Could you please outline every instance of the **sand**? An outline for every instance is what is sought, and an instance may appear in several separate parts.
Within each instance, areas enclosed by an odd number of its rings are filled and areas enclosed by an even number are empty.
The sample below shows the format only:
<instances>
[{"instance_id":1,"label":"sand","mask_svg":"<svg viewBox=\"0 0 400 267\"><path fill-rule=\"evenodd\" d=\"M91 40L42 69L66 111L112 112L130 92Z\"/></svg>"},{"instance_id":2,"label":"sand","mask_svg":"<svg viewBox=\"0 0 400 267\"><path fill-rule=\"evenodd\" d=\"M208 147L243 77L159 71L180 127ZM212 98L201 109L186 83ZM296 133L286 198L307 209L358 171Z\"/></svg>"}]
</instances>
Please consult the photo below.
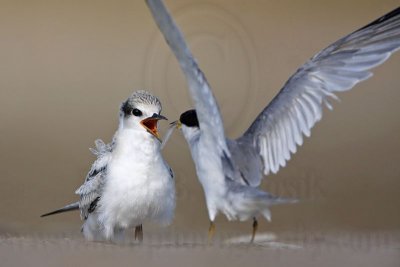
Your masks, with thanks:
<instances>
[{"instance_id":1,"label":"sand","mask_svg":"<svg viewBox=\"0 0 400 267\"><path fill-rule=\"evenodd\" d=\"M1 266L113 266L215 266L231 267L238 266L325 266L369 266L373 267L399 266L400 260L400 233L396 232L378 233L333 232L328 234L309 233L300 235L291 233L283 233L278 236L272 233L259 233L254 244L248 244L249 236L238 236L227 238L217 238L211 246L198 234L179 235L175 233L167 232L162 235L153 235L149 234L142 244L132 242L122 245L86 241L80 236L59 236L55 237L33 236L3 236L0 240L0 250Z\"/></svg>"}]
</instances>

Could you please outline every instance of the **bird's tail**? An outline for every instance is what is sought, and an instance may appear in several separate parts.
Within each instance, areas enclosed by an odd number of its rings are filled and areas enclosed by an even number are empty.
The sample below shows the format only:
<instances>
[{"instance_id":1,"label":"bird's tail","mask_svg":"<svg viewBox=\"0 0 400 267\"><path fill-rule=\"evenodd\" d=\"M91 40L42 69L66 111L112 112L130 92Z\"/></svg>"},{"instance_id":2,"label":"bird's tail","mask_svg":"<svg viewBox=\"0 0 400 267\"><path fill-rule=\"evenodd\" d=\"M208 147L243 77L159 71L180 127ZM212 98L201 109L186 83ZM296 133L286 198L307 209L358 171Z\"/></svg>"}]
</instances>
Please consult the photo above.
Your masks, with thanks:
<instances>
[{"instance_id":1,"label":"bird's tail","mask_svg":"<svg viewBox=\"0 0 400 267\"><path fill-rule=\"evenodd\" d=\"M290 198L277 196L270 195L269 197L268 195L267 201L268 205L288 204L293 204L298 202L299 200L294 198Z\"/></svg>"},{"instance_id":2,"label":"bird's tail","mask_svg":"<svg viewBox=\"0 0 400 267\"><path fill-rule=\"evenodd\" d=\"M269 221L271 221L271 213L269 207L273 205L288 204L293 204L298 202L298 199L293 198L289 198L285 197L275 196L271 194L267 193L267 194L263 199L261 206L263 207L260 211L261 213L264 217L266 219Z\"/></svg>"},{"instance_id":3,"label":"bird's tail","mask_svg":"<svg viewBox=\"0 0 400 267\"><path fill-rule=\"evenodd\" d=\"M64 207L48 213L46 213L40 216L41 217L45 217L47 216L56 214L71 211L80 209L79 208L79 202L76 202L65 206Z\"/></svg>"}]
</instances>

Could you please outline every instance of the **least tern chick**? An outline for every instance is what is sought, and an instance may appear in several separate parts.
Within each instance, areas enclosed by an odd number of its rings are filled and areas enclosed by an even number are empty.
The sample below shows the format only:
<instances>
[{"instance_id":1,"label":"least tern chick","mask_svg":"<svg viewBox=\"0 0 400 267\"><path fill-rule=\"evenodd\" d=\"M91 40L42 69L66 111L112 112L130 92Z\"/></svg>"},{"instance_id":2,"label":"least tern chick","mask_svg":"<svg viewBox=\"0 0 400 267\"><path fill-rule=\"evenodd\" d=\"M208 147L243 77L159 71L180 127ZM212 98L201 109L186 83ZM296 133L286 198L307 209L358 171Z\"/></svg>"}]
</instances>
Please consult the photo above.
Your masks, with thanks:
<instances>
[{"instance_id":1,"label":"least tern chick","mask_svg":"<svg viewBox=\"0 0 400 267\"><path fill-rule=\"evenodd\" d=\"M198 177L203 187L210 221L209 237L214 233L214 219L219 212L224 213L229 220L245 220L253 218L253 232L251 240L253 241L257 227L257 216L261 215L268 219L270 218L269 205L286 202L287 200L275 197L258 189L264 174L277 173L280 168L285 166L290 157L303 142L303 135L310 136L310 130L322 116L323 104L330 108L329 98L337 98L335 93L350 90L358 83L372 76L370 70L387 60L391 54L400 48L400 7L337 41L320 52L303 65L287 82L275 98L268 104L242 136L235 140L230 140L225 137L222 120L216 100L204 75L190 51L181 33L168 13L161 0L146 0L157 24L178 61L188 83L188 88L196 109L190 110L182 114L179 121L172 126L181 127L190 149Z\"/></svg>"},{"instance_id":2,"label":"least tern chick","mask_svg":"<svg viewBox=\"0 0 400 267\"><path fill-rule=\"evenodd\" d=\"M160 139L157 127L158 120L167 119L160 114L162 108L160 102L156 97L145 91L136 91L121 105L119 119L119 126L114 136L112 143L107 145L102 140L96 140L96 148L91 151L98 157L87 175L84 183L76 192L80 197L79 201L52 212L43 215L41 217L72 210L80 210L81 217L84 221L82 231L86 239L99 241L103 240L122 241L125 237L124 233L126 229L135 227L135 239L143 240L142 225L149 222L164 225L170 224L173 218L175 206L175 189L172 170L165 161L160 152Z\"/></svg>"}]
</instances>

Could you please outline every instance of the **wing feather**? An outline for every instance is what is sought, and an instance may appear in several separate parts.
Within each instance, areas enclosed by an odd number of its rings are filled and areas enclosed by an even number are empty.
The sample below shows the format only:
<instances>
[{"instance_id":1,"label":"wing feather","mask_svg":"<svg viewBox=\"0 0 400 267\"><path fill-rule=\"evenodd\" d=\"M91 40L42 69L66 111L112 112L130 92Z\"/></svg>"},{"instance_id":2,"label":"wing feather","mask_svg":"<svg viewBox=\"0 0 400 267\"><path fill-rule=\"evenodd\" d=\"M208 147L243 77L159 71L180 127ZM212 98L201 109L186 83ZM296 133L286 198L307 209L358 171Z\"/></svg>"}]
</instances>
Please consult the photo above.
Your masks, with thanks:
<instances>
[{"instance_id":1,"label":"wing feather","mask_svg":"<svg viewBox=\"0 0 400 267\"><path fill-rule=\"evenodd\" d=\"M389 58L391 54L400 48L400 7L385 15L362 28L337 41L320 52L303 65L286 83L279 93L259 115L242 137L235 141L242 142L248 142L256 147L263 161L265 175L278 172L279 168L285 166L286 162L290 159L290 155L296 152L297 146L301 146L303 142L303 135L310 136L312 127L322 118L322 104L332 110L330 99L339 100L335 93L349 90L358 83L369 78L373 75L369 70L381 64Z\"/></svg>"},{"instance_id":2,"label":"wing feather","mask_svg":"<svg viewBox=\"0 0 400 267\"><path fill-rule=\"evenodd\" d=\"M212 142L214 147L217 149L220 155L226 154L230 158L230 153L227 147L221 115L216 100L204 75L197 63L185 41L182 34L174 22L161 0L147 0L146 2L159 28L178 61L189 85L189 92L194 103L198 118L202 135Z\"/></svg>"},{"instance_id":3,"label":"wing feather","mask_svg":"<svg viewBox=\"0 0 400 267\"><path fill-rule=\"evenodd\" d=\"M93 164L86 177L84 184L77 189L75 193L80 196L79 207L82 219L87 219L88 215L95 210L97 203L101 196L106 179L106 175L108 163L111 157L111 154L113 143L107 145L101 140L99 139L95 141L96 149L90 149L97 157L96 161Z\"/></svg>"}]
</instances>

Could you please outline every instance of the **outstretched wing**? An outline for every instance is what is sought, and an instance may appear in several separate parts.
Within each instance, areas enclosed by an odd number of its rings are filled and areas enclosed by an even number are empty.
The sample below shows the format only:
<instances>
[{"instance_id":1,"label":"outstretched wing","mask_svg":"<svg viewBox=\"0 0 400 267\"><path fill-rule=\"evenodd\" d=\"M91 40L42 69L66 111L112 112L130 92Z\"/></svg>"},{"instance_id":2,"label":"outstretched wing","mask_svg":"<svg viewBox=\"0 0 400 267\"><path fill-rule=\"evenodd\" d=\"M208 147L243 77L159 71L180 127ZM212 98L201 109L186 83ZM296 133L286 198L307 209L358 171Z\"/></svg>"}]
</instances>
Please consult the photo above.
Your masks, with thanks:
<instances>
[{"instance_id":1,"label":"outstretched wing","mask_svg":"<svg viewBox=\"0 0 400 267\"><path fill-rule=\"evenodd\" d=\"M89 172L86 177L84 184L77 189L75 193L80 196L79 207L81 214L81 219L87 219L88 215L95 210L97 204L100 199L105 181L106 174L108 163L111 157L112 145L107 145L101 140L99 139L95 141L96 149L89 149L97 156L97 160L93 164Z\"/></svg>"},{"instance_id":2,"label":"outstretched wing","mask_svg":"<svg viewBox=\"0 0 400 267\"><path fill-rule=\"evenodd\" d=\"M189 85L189 91L194 102L199 122L202 135L207 136L207 139L212 141L213 146L217 149L220 154L230 155L227 147L222 120L218 106L208 83L204 75L190 51L180 31L176 25L163 4L161 0L146 0L147 4L149 7L158 26L176 57L186 78Z\"/></svg>"},{"instance_id":3,"label":"outstretched wing","mask_svg":"<svg viewBox=\"0 0 400 267\"><path fill-rule=\"evenodd\" d=\"M369 78L373 75L369 70L387 60L392 53L400 48L400 8L398 8L358 30L337 41L320 52L303 65L286 83L279 93L259 115L246 132L237 141L242 143L246 142L256 147L263 161L265 175L278 172L279 168L284 166L291 157L291 153L295 153L298 145L302 145L304 135L309 136L311 127L322 118L323 103L330 109L332 108L328 101L330 97L336 99L335 92L340 92L348 90L358 83Z\"/></svg>"}]
</instances>

